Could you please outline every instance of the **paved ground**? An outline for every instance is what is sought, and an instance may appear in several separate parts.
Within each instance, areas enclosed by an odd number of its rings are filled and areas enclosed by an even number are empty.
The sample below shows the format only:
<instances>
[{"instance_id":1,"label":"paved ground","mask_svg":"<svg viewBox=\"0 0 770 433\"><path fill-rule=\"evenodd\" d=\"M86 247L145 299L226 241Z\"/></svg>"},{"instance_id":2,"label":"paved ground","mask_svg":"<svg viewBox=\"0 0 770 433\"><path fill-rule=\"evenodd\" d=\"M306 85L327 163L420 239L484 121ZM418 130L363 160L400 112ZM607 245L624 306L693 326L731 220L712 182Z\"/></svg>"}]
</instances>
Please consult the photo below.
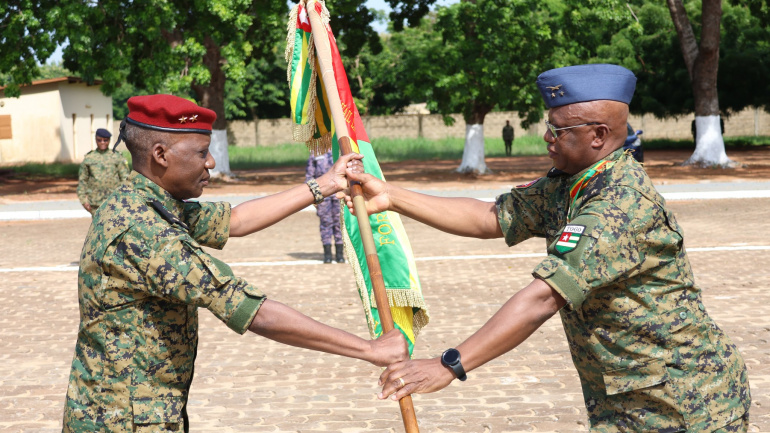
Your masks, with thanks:
<instances>
[{"instance_id":1,"label":"paved ground","mask_svg":"<svg viewBox=\"0 0 770 433\"><path fill-rule=\"evenodd\" d=\"M201 312L200 347L190 402L192 432L403 432L397 404L375 399L378 368L365 363L283 346L254 335L236 336L206 311ZM89 219L24 222L0 222L0 276L4 281L0 296L0 432L60 432L62 407L78 321L75 267ZM709 311L735 341L749 366L753 397L751 432L770 431L770 278L765 267L770 260L767 237L769 198L744 200L677 201L670 203L685 231L690 256ZM587 432L585 413L579 385L558 318L553 318L520 347L469 374L468 382L454 383L441 393L415 396L414 401L421 432ZM543 251L543 241L533 240L510 249L500 240L484 241L452 237L405 219L405 225L412 242L432 320L419 339L416 357L436 356L446 348L458 344L531 279L529 273L539 258L516 256ZM217 256L229 262L267 262L260 266L236 266L234 270L259 286L273 298L288 304L320 320L363 336L368 336L350 269L345 265L322 265L315 214L303 211L276 226L245 239L233 239Z\"/></svg>"}]
</instances>

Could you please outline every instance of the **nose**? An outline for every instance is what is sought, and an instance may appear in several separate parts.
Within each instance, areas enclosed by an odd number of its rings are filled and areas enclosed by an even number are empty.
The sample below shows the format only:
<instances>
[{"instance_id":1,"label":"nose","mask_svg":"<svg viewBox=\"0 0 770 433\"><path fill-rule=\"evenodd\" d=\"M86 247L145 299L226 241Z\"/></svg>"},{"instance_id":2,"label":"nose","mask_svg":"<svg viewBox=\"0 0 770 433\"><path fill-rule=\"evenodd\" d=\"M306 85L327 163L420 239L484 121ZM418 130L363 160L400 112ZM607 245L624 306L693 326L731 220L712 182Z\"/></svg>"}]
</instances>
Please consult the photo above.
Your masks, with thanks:
<instances>
[{"instance_id":1,"label":"nose","mask_svg":"<svg viewBox=\"0 0 770 433\"><path fill-rule=\"evenodd\" d=\"M546 128L546 130L543 136L544 141L549 142L547 143L552 143L556 141L556 137L554 137L550 130L551 129Z\"/></svg>"},{"instance_id":2,"label":"nose","mask_svg":"<svg viewBox=\"0 0 770 433\"><path fill-rule=\"evenodd\" d=\"M216 164L215 160L211 153L208 153L207 156L204 166L207 169L211 170L215 168Z\"/></svg>"}]
</instances>

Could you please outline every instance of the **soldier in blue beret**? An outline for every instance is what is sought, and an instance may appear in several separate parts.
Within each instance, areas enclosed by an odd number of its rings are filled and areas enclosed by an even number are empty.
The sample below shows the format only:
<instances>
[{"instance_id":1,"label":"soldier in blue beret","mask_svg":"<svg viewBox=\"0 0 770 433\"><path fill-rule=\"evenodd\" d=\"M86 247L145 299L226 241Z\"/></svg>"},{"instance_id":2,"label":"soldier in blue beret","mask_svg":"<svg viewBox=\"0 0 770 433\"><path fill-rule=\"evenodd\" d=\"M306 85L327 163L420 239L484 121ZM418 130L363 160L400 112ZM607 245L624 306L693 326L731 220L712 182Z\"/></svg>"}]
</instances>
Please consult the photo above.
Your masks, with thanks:
<instances>
[{"instance_id":1,"label":"soldier in blue beret","mask_svg":"<svg viewBox=\"0 0 770 433\"><path fill-rule=\"evenodd\" d=\"M363 183L369 213L393 210L444 231L458 235L482 238L503 238L510 247L532 237L545 238L547 257L532 270L533 281L513 296L482 328L463 342L434 359L404 361L389 366L380 377L383 398L438 391L457 378L464 381L467 373L518 346L558 311L581 382L591 432L746 432L751 401L746 366L736 346L708 315L683 245L683 231L640 164L623 150L629 106L637 80L631 71L616 65L578 65L546 71L537 78L537 85L549 110L544 138L553 167L545 176L516 187L492 203L466 198L434 197L402 189L366 174L351 174L350 179Z\"/></svg>"},{"instance_id":2,"label":"soldier in blue beret","mask_svg":"<svg viewBox=\"0 0 770 433\"><path fill-rule=\"evenodd\" d=\"M260 289L234 274L230 267L202 248L222 249L230 237L244 236L260 230L348 186L345 175L362 168L357 154L344 155L325 175L277 194L249 201L232 208L226 203L186 201L201 196L216 162L209 152L211 130L216 114L191 102L171 95L148 95L128 99L129 113L119 135L132 155L133 170L123 184L96 210L82 250L78 280L80 320L65 405L63 432L189 432L187 405L198 341L198 308L206 308L225 325L241 335L249 331L286 344L361 359L382 366L409 357L405 339L396 329L373 342L318 322L289 307L266 298Z\"/></svg>"},{"instance_id":3,"label":"soldier in blue beret","mask_svg":"<svg viewBox=\"0 0 770 433\"><path fill-rule=\"evenodd\" d=\"M129 171L127 163L120 153L109 149L110 139L112 135L107 129L98 128L95 133L95 138L97 149L91 151L86 154L80 166L79 171L77 191L78 198L83 208L92 214L111 193L127 178Z\"/></svg>"}]
</instances>

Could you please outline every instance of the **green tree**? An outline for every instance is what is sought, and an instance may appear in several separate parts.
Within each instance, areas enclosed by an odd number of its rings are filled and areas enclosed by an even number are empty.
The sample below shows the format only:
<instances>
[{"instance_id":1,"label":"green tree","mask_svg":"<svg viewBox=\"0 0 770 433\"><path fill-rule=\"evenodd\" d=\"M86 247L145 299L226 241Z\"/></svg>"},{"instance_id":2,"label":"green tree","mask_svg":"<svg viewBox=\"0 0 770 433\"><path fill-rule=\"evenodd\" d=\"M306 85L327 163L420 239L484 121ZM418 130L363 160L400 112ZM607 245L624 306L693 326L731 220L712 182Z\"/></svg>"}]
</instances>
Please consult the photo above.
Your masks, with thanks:
<instances>
[{"instance_id":1,"label":"green tree","mask_svg":"<svg viewBox=\"0 0 770 433\"><path fill-rule=\"evenodd\" d=\"M20 96L20 85L29 84L40 76L40 67L54 52L62 39L51 31L58 17L57 11L52 8L55 2L48 1L11 0L4 2L0 2L0 86L5 86L4 92L6 96Z\"/></svg>"},{"instance_id":2,"label":"green tree","mask_svg":"<svg viewBox=\"0 0 770 433\"><path fill-rule=\"evenodd\" d=\"M636 95L631 104L631 111L639 113L651 113L658 117L681 116L695 112L697 118L706 118L711 134L702 134L693 156L686 162L710 166L718 165L729 166L719 128L719 117L752 106L769 106L766 96L770 91L770 86L764 78L770 70L770 33L762 18L761 5L752 11L744 2L722 3L721 25L703 17L700 1L693 1L682 4L689 15L678 24L686 29L678 32L672 18L670 6L647 0L627 7L632 10L635 22L613 36L610 43L599 47L596 60L620 64L634 71L638 78ZM701 54L703 43L696 45L695 40L704 38L704 21L711 32L716 27L720 33L719 37L712 35L705 45L712 52L714 43L718 43L718 64L702 63L711 57ZM693 33L686 38L685 46L694 51L688 54L690 61L689 66L682 52L681 32L687 33L687 27ZM700 59L696 69L693 54ZM697 68L699 78L693 78Z\"/></svg>"},{"instance_id":3,"label":"green tree","mask_svg":"<svg viewBox=\"0 0 770 433\"><path fill-rule=\"evenodd\" d=\"M394 62L396 76L403 81L401 89L414 101L427 101L429 110L443 114L447 122L452 123L451 113L462 113L466 126L465 148L459 172L474 173L488 173L484 157L483 123L486 115L495 108L518 110L526 125L541 118L543 106L535 85L535 79L554 43L547 21L548 13L538 6L542 3L534 0L464 0L457 4L439 9L435 22L425 19L421 32L406 32L400 37L392 36L393 52L398 54L398 61Z\"/></svg>"}]
</instances>

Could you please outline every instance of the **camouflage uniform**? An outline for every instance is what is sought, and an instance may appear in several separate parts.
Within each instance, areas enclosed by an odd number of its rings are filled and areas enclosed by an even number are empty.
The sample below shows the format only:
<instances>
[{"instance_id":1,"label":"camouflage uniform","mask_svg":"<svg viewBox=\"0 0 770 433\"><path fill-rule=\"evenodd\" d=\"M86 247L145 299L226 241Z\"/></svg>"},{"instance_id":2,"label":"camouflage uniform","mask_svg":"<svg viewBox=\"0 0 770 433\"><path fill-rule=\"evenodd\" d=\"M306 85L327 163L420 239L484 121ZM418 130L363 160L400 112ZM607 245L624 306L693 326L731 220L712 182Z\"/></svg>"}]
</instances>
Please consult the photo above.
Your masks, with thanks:
<instances>
[{"instance_id":1,"label":"camouflage uniform","mask_svg":"<svg viewBox=\"0 0 770 433\"><path fill-rule=\"evenodd\" d=\"M77 190L78 198L82 205L89 204L92 208L92 214L107 197L118 188L127 177L129 173L127 162L120 153L109 149L104 151L95 150L88 152L80 166Z\"/></svg>"},{"instance_id":2,"label":"camouflage uniform","mask_svg":"<svg viewBox=\"0 0 770 433\"><path fill-rule=\"evenodd\" d=\"M340 220L340 211L339 200L333 195L325 198L317 207L317 214L320 220L320 233L323 245L331 245L333 237L335 244L342 244L342 238ZM333 165L333 159L331 151L317 157L311 155L307 162L305 180L307 181L318 177L330 170Z\"/></svg>"},{"instance_id":3,"label":"camouflage uniform","mask_svg":"<svg viewBox=\"0 0 770 433\"><path fill-rule=\"evenodd\" d=\"M64 410L63 432L85 432L180 431L189 429L186 408L196 354L198 325L197 308L206 308L233 330L242 334L247 330L264 299L262 293L242 279L235 277L227 265L203 251L201 245L221 249L229 237L230 205L225 203L181 202L139 173L132 172L127 180L96 212L82 250L78 283L79 287L80 324Z\"/></svg>"},{"instance_id":4,"label":"camouflage uniform","mask_svg":"<svg viewBox=\"0 0 770 433\"><path fill-rule=\"evenodd\" d=\"M615 164L589 181L583 195L571 207L569 189L582 173L570 177L552 168L547 177L516 188L497 198L498 218L508 245L513 245L532 237L546 237L548 257L535 268L532 275L545 281L568 302L560 313L574 363L579 374L592 432L636 431L641 432L711 432L732 422L745 427L750 405L749 387L745 365L737 349L706 312L683 245L682 230L641 166L621 149L605 158ZM579 235L567 242L560 242L574 234Z\"/></svg>"}]
</instances>

